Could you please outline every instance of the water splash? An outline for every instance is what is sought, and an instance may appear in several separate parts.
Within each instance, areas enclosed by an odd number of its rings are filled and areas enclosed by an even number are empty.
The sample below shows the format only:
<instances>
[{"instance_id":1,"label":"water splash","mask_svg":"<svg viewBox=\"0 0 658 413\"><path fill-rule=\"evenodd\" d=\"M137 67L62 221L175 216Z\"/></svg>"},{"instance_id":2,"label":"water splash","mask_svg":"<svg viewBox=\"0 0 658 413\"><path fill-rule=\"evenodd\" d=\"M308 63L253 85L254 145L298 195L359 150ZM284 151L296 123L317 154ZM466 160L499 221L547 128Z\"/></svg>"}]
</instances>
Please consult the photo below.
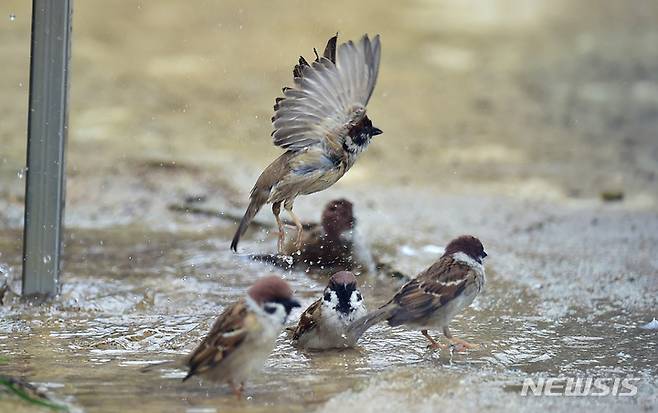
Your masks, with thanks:
<instances>
[{"instance_id":1,"label":"water splash","mask_svg":"<svg viewBox=\"0 0 658 413\"><path fill-rule=\"evenodd\" d=\"M650 322L646 324L641 326L640 328L647 330L658 330L658 320L655 319L657 318L652 318L654 319Z\"/></svg>"}]
</instances>

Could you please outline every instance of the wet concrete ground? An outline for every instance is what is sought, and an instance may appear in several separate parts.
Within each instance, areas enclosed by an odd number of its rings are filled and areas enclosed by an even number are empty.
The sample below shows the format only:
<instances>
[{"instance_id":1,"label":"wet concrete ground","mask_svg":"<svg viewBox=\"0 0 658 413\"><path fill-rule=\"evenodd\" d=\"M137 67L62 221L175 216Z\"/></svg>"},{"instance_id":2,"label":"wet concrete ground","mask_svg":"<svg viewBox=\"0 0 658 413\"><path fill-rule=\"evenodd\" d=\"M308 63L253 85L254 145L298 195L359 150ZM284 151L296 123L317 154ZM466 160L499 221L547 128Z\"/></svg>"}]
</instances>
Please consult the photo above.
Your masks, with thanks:
<instances>
[{"instance_id":1,"label":"wet concrete ground","mask_svg":"<svg viewBox=\"0 0 658 413\"><path fill-rule=\"evenodd\" d=\"M556 410L650 411L658 409L657 332L638 328L658 315L658 184L658 84L657 9L653 2L437 1L416 0L385 8L378 2L268 5L234 2L181 4L177 2L76 3L68 168L65 263L61 296L47 307L28 307L9 293L0 309L1 374L18 376L46 387L53 397L85 411L141 410L146 411L317 411ZM326 192L299 199L294 208L307 220L318 220L322 203L342 196L354 200L359 232L376 253L406 273L415 274L436 259L440 247L461 232L479 235L489 253L487 291L456 321L453 329L465 338L483 344L482 350L457 355L427 353L421 334L376 326L357 350L312 354L295 351L282 336L263 374L248 387L249 400L237 403L223 387L197 382L181 384L176 370L146 375L137 372L143 363L174 358L196 345L221 309L239 296L252 281L272 269L243 262L227 250L235 224L230 220L171 211L188 197L204 196L201 206L232 214L241 213L256 175L279 152L269 142L271 105L281 86L290 83L290 68L299 53L308 56L338 29L345 40L366 32L382 34L383 54L379 82L369 109L375 124L384 130L347 176ZM2 2L0 20L2 70L0 108L0 269L14 291L19 291L24 148L28 78L29 8L23 1ZM636 397L521 397L519 388L525 377L639 377L641 385ZM365 276L361 280L370 308L379 304L397 288L394 281ZM323 278L294 272L284 274L307 304L324 286ZM244 251L271 252L275 240L265 231L252 231L241 246ZM27 412L32 408L0 393L0 407ZM610 194L624 198L613 203L602 200Z\"/></svg>"}]
</instances>

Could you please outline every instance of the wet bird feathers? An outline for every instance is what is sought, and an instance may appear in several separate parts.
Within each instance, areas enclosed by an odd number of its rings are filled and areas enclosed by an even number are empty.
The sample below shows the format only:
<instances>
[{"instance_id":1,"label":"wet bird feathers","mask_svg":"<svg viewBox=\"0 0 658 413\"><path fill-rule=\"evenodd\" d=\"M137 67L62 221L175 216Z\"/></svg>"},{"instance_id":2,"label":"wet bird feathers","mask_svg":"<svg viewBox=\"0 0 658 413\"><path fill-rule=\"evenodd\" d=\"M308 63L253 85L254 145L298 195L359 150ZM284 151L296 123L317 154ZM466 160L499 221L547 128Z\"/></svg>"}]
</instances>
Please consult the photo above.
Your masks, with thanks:
<instances>
[{"instance_id":1,"label":"wet bird feathers","mask_svg":"<svg viewBox=\"0 0 658 413\"><path fill-rule=\"evenodd\" d=\"M337 35L329 40L322 56L316 55L316 60L309 64L302 56L293 71L295 86L283 89L283 96L275 100L272 132L273 144L287 150L263 171L251 192L249 205L231 243L231 248L236 252L238 242L253 218L265 203L275 204L282 202L287 210L291 211L295 197L322 191L337 182L351 167L372 136L381 133L366 116L366 107L376 84L381 51L379 36L375 36L372 41L366 34L356 43L349 41L336 47Z\"/></svg>"},{"instance_id":2,"label":"wet bird feathers","mask_svg":"<svg viewBox=\"0 0 658 413\"><path fill-rule=\"evenodd\" d=\"M295 87L283 89L284 97L277 99L273 121L274 130L272 134L274 144L285 149L298 150L314 145L321 144L336 151L342 148L342 141L348 134L364 117L366 112L365 108L372 94L377 78L381 49L378 35L371 41L366 34L357 44L351 41L341 44L336 51L337 36L331 37L322 56L318 56L310 65L302 56L293 71Z\"/></svg>"},{"instance_id":3,"label":"wet bird feathers","mask_svg":"<svg viewBox=\"0 0 658 413\"><path fill-rule=\"evenodd\" d=\"M447 304L462 293L468 285L475 281L476 275L467 265L449 257L444 257L422 273L415 279L406 284L393 298L387 305L393 303L397 304L400 308L388 319L389 325L396 326L412 320L421 320Z\"/></svg>"},{"instance_id":4,"label":"wet bird feathers","mask_svg":"<svg viewBox=\"0 0 658 413\"><path fill-rule=\"evenodd\" d=\"M318 324L317 320L321 317L322 305L323 300L321 297L308 307L301 316L298 324L296 328L294 329L292 339L295 340L299 340L302 335L307 333L311 331L316 328Z\"/></svg>"},{"instance_id":5,"label":"wet bird feathers","mask_svg":"<svg viewBox=\"0 0 658 413\"><path fill-rule=\"evenodd\" d=\"M450 320L458 310L469 305L484 285L484 275L467 264L452 257L444 256L412 280L407 283L395 294L393 298L376 310L351 324L348 330L348 335L356 341L368 328L382 321L388 321L390 326L397 326L405 324L426 328L437 323L442 324Z\"/></svg>"},{"instance_id":6,"label":"wet bird feathers","mask_svg":"<svg viewBox=\"0 0 658 413\"><path fill-rule=\"evenodd\" d=\"M185 361L190 370L184 380L213 368L219 363L231 355L247 337L247 325L256 324L255 315L248 313L247 304L242 300L226 309L218 318L213 325L210 331L203 341Z\"/></svg>"}]
</instances>

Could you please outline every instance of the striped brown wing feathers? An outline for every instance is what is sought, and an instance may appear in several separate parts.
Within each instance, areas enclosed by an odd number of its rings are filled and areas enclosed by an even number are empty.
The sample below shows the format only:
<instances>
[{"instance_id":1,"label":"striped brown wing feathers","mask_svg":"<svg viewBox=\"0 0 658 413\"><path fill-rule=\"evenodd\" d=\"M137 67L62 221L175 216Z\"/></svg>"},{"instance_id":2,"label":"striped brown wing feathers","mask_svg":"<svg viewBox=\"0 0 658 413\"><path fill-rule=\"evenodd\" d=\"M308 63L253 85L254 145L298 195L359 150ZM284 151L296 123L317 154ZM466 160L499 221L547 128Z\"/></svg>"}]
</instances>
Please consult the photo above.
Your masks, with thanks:
<instances>
[{"instance_id":1,"label":"striped brown wing feathers","mask_svg":"<svg viewBox=\"0 0 658 413\"><path fill-rule=\"evenodd\" d=\"M283 89L284 97L276 100L273 122L274 129L272 133L274 144L288 150L300 150L309 146L319 144L327 144L331 147L339 148L348 131L362 120L365 115L365 108L375 86L380 58L380 46L379 37L375 36L372 42L366 34L359 42L355 43L350 41L342 44L336 48L336 36L330 39L323 54L310 64L302 57L294 69L294 87Z\"/></svg>"},{"instance_id":2,"label":"striped brown wing feathers","mask_svg":"<svg viewBox=\"0 0 658 413\"><path fill-rule=\"evenodd\" d=\"M443 284L448 284L463 280L470 271L470 267L468 265L449 256L445 256L443 257L417 276L416 279L421 280L424 282L433 281L437 281Z\"/></svg>"},{"instance_id":3,"label":"striped brown wing feathers","mask_svg":"<svg viewBox=\"0 0 658 413\"><path fill-rule=\"evenodd\" d=\"M316 301L307 308L301 316L298 324L293 333L293 340L297 340L303 335L316 328L317 324L316 320L320 315L321 308L322 302L322 298Z\"/></svg>"},{"instance_id":4,"label":"striped brown wing feathers","mask_svg":"<svg viewBox=\"0 0 658 413\"><path fill-rule=\"evenodd\" d=\"M192 376L203 372L219 363L234 351L237 346L245 339L247 332L245 325L249 316L247 306L244 301L241 301L229 307L218 317L210 331L203 341L193 352L188 358L187 363L189 370L188 374L184 380Z\"/></svg>"},{"instance_id":5,"label":"striped brown wing feathers","mask_svg":"<svg viewBox=\"0 0 658 413\"><path fill-rule=\"evenodd\" d=\"M388 304L393 302L400 307L389 320L390 325L394 326L410 321L422 319L448 303L462 292L470 282L471 274L468 266L449 257L443 257L413 280L404 285Z\"/></svg>"}]
</instances>

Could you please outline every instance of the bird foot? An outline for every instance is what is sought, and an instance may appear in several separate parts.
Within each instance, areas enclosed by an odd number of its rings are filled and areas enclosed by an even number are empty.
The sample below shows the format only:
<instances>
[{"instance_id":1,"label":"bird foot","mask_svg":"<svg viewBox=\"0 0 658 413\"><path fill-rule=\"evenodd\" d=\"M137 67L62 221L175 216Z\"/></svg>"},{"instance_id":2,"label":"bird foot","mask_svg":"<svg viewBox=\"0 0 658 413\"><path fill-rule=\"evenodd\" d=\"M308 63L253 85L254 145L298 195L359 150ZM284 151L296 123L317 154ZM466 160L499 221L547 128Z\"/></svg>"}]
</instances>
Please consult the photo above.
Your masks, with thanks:
<instances>
[{"instance_id":1,"label":"bird foot","mask_svg":"<svg viewBox=\"0 0 658 413\"><path fill-rule=\"evenodd\" d=\"M242 383L238 386L233 383L234 382L229 382L229 385L233 394L235 395L238 400L240 400L243 398L244 388L244 383Z\"/></svg>"},{"instance_id":2,"label":"bird foot","mask_svg":"<svg viewBox=\"0 0 658 413\"><path fill-rule=\"evenodd\" d=\"M426 347L429 349L435 350L439 350L445 348L445 345L433 339L429 334L427 330L421 330L421 334L431 343Z\"/></svg>"},{"instance_id":3,"label":"bird foot","mask_svg":"<svg viewBox=\"0 0 658 413\"><path fill-rule=\"evenodd\" d=\"M432 350L441 350L446 349L447 346L444 344L438 342L434 342L429 344L428 344L426 348Z\"/></svg>"},{"instance_id":4,"label":"bird foot","mask_svg":"<svg viewBox=\"0 0 658 413\"><path fill-rule=\"evenodd\" d=\"M296 249L296 250L300 251L302 249L303 245L302 241L303 237L303 230L301 229L299 229L296 236L294 245Z\"/></svg>"},{"instance_id":5,"label":"bird foot","mask_svg":"<svg viewBox=\"0 0 658 413\"><path fill-rule=\"evenodd\" d=\"M457 352L463 352L467 350L476 350L480 348L480 344L471 343L461 339L453 338L450 341L450 348Z\"/></svg>"},{"instance_id":6,"label":"bird foot","mask_svg":"<svg viewBox=\"0 0 658 413\"><path fill-rule=\"evenodd\" d=\"M280 232L278 233L277 246L277 250L278 254L285 255L284 244L285 246L285 232Z\"/></svg>"}]
</instances>

